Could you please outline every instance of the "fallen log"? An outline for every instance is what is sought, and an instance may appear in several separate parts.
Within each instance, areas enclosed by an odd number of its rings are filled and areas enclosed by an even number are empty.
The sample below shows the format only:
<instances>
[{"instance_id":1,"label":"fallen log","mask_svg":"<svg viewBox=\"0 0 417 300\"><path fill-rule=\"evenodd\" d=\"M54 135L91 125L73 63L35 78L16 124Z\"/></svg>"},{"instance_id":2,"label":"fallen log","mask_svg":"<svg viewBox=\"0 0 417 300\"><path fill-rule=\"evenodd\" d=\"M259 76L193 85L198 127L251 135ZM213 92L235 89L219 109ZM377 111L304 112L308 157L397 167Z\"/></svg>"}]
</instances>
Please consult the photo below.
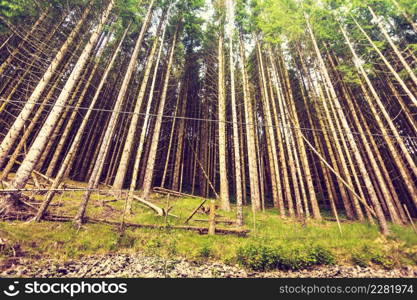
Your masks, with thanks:
<instances>
[{"instance_id":1,"label":"fallen log","mask_svg":"<svg viewBox=\"0 0 417 300\"><path fill-rule=\"evenodd\" d=\"M152 209L160 216L164 216L165 214L165 213L164 209L159 207L152 203L144 199L137 196L132 196L133 199L147 206Z\"/></svg>"},{"instance_id":2,"label":"fallen log","mask_svg":"<svg viewBox=\"0 0 417 300\"><path fill-rule=\"evenodd\" d=\"M218 224L223 224L221 223L225 224L230 225L237 223L235 221L231 220L215 220L215 223ZM195 219L192 221L199 222L209 222L209 220L207 219Z\"/></svg>"},{"instance_id":3,"label":"fallen log","mask_svg":"<svg viewBox=\"0 0 417 300\"><path fill-rule=\"evenodd\" d=\"M200 234L208 234L208 228L203 227L189 226L177 225L173 225L165 226L167 225L146 224L124 223L124 226L136 228L143 228L162 229L166 228L183 230L194 231ZM216 234L231 234L243 237L247 236L249 230L238 229L216 228L215 231ZM104 220L99 220L87 218L86 221L93 223L101 223L111 225L115 225L119 226L120 224L119 222L115 222Z\"/></svg>"},{"instance_id":4,"label":"fallen log","mask_svg":"<svg viewBox=\"0 0 417 300\"><path fill-rule=\"evenodd\" d=\"M171 225L145 224L128 223L124 223L124 226L128 227L137 228L164 229L174 229L192 231L197 232L200 234L208 234L208 228L203 227L191 226L175 225ZM224 235L230 234L235 235L242 237L246 237L250 231L248 230L236 228L216 228L214 233ZM62 222L72 222L74 217L63 215L61 216L48 214L44 216L43 221ZM111 221L86 217L85 220L87 223L112 225L113 226L120 226L120 222ZM36 215L28 213L24 214L19 214L19 220L28 219ZM13 220L17 219L17 216L9 216L4 219Z\"/></svg>"},{"instance_id":5,"label":"fallen log","mask_svg":"<svg viewBox=\"0 0 417 300\"><path fill-rule=\"evenodd\" d=\"M165 213L164 209L163 209L148 201L144 199L134 195L129 196L131 197L135 200L141 203L155 211L159 216L164 216L165 214ZM109 192L107 195L114 196L116 196L115 195Z\"/></svg>"},{"instance_id":6,"label":"fallen log","mask_svg":"<svg viewBox=\"0 0 417 300\"><path fill-rule=\"evenodd\" d=\"M112 199L110 200L103 200L103 203L117 202L117 199Z\"/></svg>"},{"instance_id":7,"label":"fallen log","mask_svg":"<svg viewBox=\"0 0 417 300\"><path fill-rule=\"evenodd\" d=\"M161 187L154 187L153 190L156 194L157 193L165 195L169 195L168 194L175 197L185 197L199 199L203 199L203 197L196 196L191 194L188 194L177 191L171 190Z\"/></svg>"}]
</instances>

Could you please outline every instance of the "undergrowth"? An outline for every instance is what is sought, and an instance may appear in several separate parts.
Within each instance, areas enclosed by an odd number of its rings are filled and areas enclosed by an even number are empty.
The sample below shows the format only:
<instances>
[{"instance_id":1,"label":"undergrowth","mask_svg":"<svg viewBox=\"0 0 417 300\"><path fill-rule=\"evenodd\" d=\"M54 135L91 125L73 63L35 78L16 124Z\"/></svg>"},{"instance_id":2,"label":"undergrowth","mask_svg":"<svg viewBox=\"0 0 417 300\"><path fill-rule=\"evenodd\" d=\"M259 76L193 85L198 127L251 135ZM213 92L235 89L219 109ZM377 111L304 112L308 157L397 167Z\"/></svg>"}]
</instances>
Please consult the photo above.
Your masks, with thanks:
<instances>
[{"instance_id":1,"label":"undergrowth","mask_svg":"<svg viewBox=\"0 0 417 300\"><path fill-rule=\"evenodd\" d=\"M390 234L387 238L380 235L376 226L367 223L351 222L342 222L342 235L335 222L325 220L320 221L308 220L302 224L293 220L280 217L275 209L268 209L257 213L255 225L250 208L244 208L245 226L250 232L247 238L230 235L221 235L209 236L187 231L173 229L169 227L160 229L133 229L128 227L121 233L119 227L100 224L86 224L79 231L69 223L42 222L37 224L17 221L11 222L0 222L0 238L6 241L6 246L0 246L0 258L6 259L15 255L35 258L48 257L64 260L75 259L82 256L121 252L126 253L141 253L160 256L165 258L180 257L196 261L219 260L229 264L239 264L252 270L293 269L307 268L318 265L341 264L354 264L362 266L378 266L384 268L391 268L404 265L415 265L417 261L417 235L408 227L390 225ZM201 200L190 198L171 198L172 214L179 218L171 217L166 220L155 215L152 211L134 202L132 216L125 216L126 222L143 224L182 225L185 219ZM87 211L88 217L121 222L124 201L104 202L115 198L96 194L92 198ZM82 193L59 194L53 202L61 204L51 208L51 212L55 214L72 215L79 205ZM156 198L151 200L162 208L166 205L166 197ZM235 217L233 212L218 212L225 218L231 219ZM206 227L207 223L191 221L189 225ZM207 219L207 216L199 214L194 219Z\"/></svg>"}]
</instances>

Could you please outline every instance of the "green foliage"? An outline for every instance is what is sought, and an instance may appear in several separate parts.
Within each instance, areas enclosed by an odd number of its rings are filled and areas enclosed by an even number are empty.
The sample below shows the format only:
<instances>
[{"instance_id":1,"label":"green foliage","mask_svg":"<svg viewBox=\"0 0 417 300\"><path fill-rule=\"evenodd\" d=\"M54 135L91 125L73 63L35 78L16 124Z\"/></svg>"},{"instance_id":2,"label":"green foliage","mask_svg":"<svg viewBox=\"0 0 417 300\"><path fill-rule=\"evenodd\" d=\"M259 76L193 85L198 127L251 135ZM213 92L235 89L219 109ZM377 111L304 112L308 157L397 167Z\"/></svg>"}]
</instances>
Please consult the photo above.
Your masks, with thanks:
<instances>
[{"instance_id":1,"label":"green foliage","mask_svg":"<svg viewBox=\"0 0 417 300\"><path fill-rule=\"evenodd\" d=\"M149 5L148 1L132 0L118 0L116 3L115 8L117 12L118 18L118 23L122 24L122 27L126 27L129 23L133 23L135 25L132 27L140 27L142 19Z\"/></svg>"},{"instance_id":2,"label":"green foliage","mask_svg":"<svg viewBox=\"0 0 417 300\"><path fill-rule=\"evenodd\" d=\"M28 15L35 15L36 13L36 7L33 2L34 1L26 0L1 0L0 3L0 15L10 18L15 18L24 17Z\"/></svg>"},{"instance_id":3,"label":"green foliage","mask_svg":"<svg viewBox=\"0 0 417 300\"><path fill-rule=\"evenodd\" d=\"M368 246L364 246L363 248L356 251L352 254L351 259L354 264L363 267L367 267L373 264L381 266L387 269L391 269L398 265L398 263L395 258L379 249L374 249Z\"/></svg>"},{"instance_id":4,"label":"green foliage","mask_svg":"<svg viewBox=\"0 0 417 300\"><path fill-rule=\"evenodd\" d=\"M257 271L261 271L270 270L276 268L281 260L280 253L280 249L276 248L269 247L261 245L254 245L253 244L238 248L236 252L236 261L241 265L246 268L251 269Z\"/></svg>"},{"instance_id":5,"label":"green foliage","mask_svg":"<svg viewBox=\"0 0 417 300\"><path fill-rule=\"evenodd\" d=\"M238 248L236 254L236 261L243 267L257 271L262 271L271 270L277 268L286 270L290 269L295 270L306 268L315 265L327 265L335 263L334 255L329 250L319 246L307 247L299 245L295 247L275 247L251 244L246 246Z\"/></svg>"},{"instance_id":6,"label":"green foliage","mask_svg":"<svg viewBox=\"0 0 417 300\"><path fill-rule=\"evenodd\" d=\"M249 0L237 0L235 6L235 20L237 27L242 34L246 34L251 32L253 26L248 7L249 6L248 1Z\"/></svg>"},{"instance_id":7,"label":"green foliage","mask_svg":"<svg viewBox=\"0 0 417 300\"><path fill-rule=\"evenodd\" d=\"M310 256L314 258L316 264L323 265L332 265L336 263L336 260L334 254L329 250L319 245L315 246L310 249Z\"/></svg>"},{"instance_id":8,"label":"green foliage","mask_svg":"<svg viewBox=\"0 0 417 300\"><path fill-rule=\"evenodd\" d=\"M202 24L204 23L204 19L198 16L198 12L201 10L204 5L204 0L194 0L192 1L180 1L179 8L177 8L181 11L183 20L183 39L182 39L184 47L189 51L196 48L200 46L203 38L204 34L202 30Z\"/></svg>"},{"instance_id":9,"label":"green foliage","mask_svg":"<svg viewBox=\"0 0 417 300\"><path fill-rule=\"evenodd\" d=\"M357 265L361 267L368 267L369 265L370 260L369 259L364 253L360 252L354 252L356 253L352 253L351 259L353 264Z\"/></svg>"},{"instance_id":10,"label":"green foliage","mask_svg":"<svg viewBox=\"0 0 417 300\"><path fill-rule=\"evenodd\" d=\"M416 15L417 13L417 2L414 0L395 0L398 2L400 10L405 12L411 15Z\"/></svg>"},{"instance_id":11,"label":"green foliage","mask_svg":"<svg viewBox=\"0 0 417 300\"><path fill-rule=\"evenodd\" d=\"M18 20L20 22L27 18L31 18L37 15L37 11L36 7L32 1L28 0L0 0L0 16L5 17L9 22L14 23ZM8 28L0 20L0 34L7 32Z\"/></svg>"},{"instance_id":12,"label":"green foliage","mask_svg":"<svg viewBox=\"0 0 417 300\"><path fill-rule=\"evenodd\" d=\"M344 64L341 64L336 67L338 71L340 71L343 77L343 79L345 82L358 85L360 83L360 79L356 70L354 66L352 66Z\"/></svg>"},{"instance_id":13,"label":"green foliage","mask_svg":"<svg viewBox=\"0 0 417 300\"><path fill-rule=\"evenodd\" d=\"M212 255L212 251L211 246L206 244L207 245L204 245L200 248L198 250L198 257L200 258L204 258L206 259L211 257Z\"/></svg>"},{"instance_id":14,"label":"green foliage","mask_svg":"<svg viewBox=\"0 0 417 300\"><path fill-rule=\"evenodd\" d=\"M43 1L23 0L0 0L0 15L6 18L9 23L16 24L33 24L40 14L49 9L49 17L53 19L57 15L61 15L63 11L69 11L75 7L85 7L87 0L68 0L64 1L56 0ZM0 21L0 34L5 31L7 32L8 28ZM98 5L102 4L101 1L93 2Z\"/></svg>"},{"instance_id":15,"label":"green foliage","mask_svg":"<svg viewBox=\"0 0 417 300\"><path fill-rule=\"evenodd\" d=\"M279 1L269 0L263 1L256 1L259 11L255 17L255 22L258 28L261 29L265 36L266 40L273 42L281 42L283 34L288 40L294 40L300 38L304 33L305 29L303 12L297 1L291 0L281 0Z\"/></svg>"}]
</instances>

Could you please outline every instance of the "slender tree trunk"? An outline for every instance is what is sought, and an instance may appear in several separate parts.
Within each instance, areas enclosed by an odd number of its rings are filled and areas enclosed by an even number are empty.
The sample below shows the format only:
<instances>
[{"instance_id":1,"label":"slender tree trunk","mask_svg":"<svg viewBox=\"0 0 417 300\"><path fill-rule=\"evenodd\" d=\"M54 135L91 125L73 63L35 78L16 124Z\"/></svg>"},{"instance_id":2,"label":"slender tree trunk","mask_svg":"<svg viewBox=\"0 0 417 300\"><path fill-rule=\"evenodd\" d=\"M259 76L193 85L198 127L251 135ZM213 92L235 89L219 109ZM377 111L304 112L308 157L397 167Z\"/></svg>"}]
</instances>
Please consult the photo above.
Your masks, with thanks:
<instances>
[{"instance_id":1,"label":"slender tree trunk","mask_svg":"<svg viewBox=\"0 0 417 300\"><path fill-rule=\"evenodd\" d=\"M238 126L237 104L236 101L235 73L235 64L233 52L233 44L234 22L234 0L227 0L228 20L228 25L231 26L229 34L229 57L230 79L231 101L232 110L233 136L234 157L235 175L235 181L236 211L237 225L242 226L244 221L243 218L243 207L242 184L241 158L240 151L239 131Z\"/></svg>"},{"instance_id":2,"label":"slender tree trunk","mask_svg":"<svg viewBox=\"0 0 417 300\"><path fill-rule=\"evenodd\" d=\"M57 146L53 154L47 170L45 176L52 177L57 164L66 141L71 132L72 126L78 114L78 110L81 105L86 93L90 86L92 80L95 74L98 67L98 63L96 62L92 70L85 86L82 92L78 97L78 101L75 106L76 107L70 108L73 110L68 120L67 120L65 128L61 136ZM96 58L99 59L99 57Z\"/></svg>"},{"instance_id":3,"label":"slender tree trunk","mask_svg":"<svg viewBox=\"0 0 417 300\"><path fill-rule=\"evenodd\" d=\"M186 112L188 97L188 88L187 77L185 77L183 88L182 97L182 101L180 111L180 118L178 122L179 124L177 132L178 134L177 147L176 147L174 164L173 169L172 190L179 190L179 184L180 178L182 157L183 151L185 144L184 138L185 134L185 120L182 118L186 116Z\"/></svg>"},{"instance_id":4,"label":"slender tree trunk","mask_svg":"<svg viewBox=\"0 0 417 300\"><path fill-rule=\"evenodd\" d=\"M148 98L148 101L145 113L145 116L141 133L137 152L134 164L134 167L132 177L132 181L130 187L130 195L135 189L137 184L137 180L139 173L139 166L142 158L146 135L150 126L148 125L150 118L151 107L153 100L156 81L157 75L164 43L165 33L165 27L160 42L160 46L155 64L154 70L153 77L150 89L150 94ZM131 197L128 197L127 205L126 208L128 213L131 213L132 200Z\"/></svg>"},{"instance_id":5,"label":"slender tree trunk","mask_svg":"<svg viewBox=\"0 0 417 300\"><path fill-rule=\"evenodd\" d=\"M148 58L144 72L144 76L142 81L134 110L130 124L126 142L124 146L120 162L113 185L114 189L121 189L123 186L131 155L133 149L134 139L139 119L139 115L149 78L150 73L153 63L153 58L156 51L159 32L165 17L162 17L159 23L155 40ZM131 59L132 66L134 66L138 56L146 30L151 19L151 15L153 7L154 0L152 0L149 6L147 14L143 22L140 34Z\"/></svg>"},{"instance_id":6,"label":"slender tree trunk","mask_svg":"<svg viewBox=\"0 0 417 300\"><path fill-rule=\"evenodd\" d=\"M219 144L219 161L220 183L220 203L221 209L226 211L230 211L230 205L228 185L227 170L227 162L226 155L227 151L226 130L226 101L225 78L224 44L224 39L223 34L220 34L218 44L218 106L219 120L218 124Z\"/></svg>"},{"instance_id":7,"label":"slender tree trunk","mask_svg":"<svg viewBox=\"0 0 417 300\"><path fill-rule=\"evenodd\" d=\"M240 66L242 74L243 89L244 99L245 113L246 133L248 153L249 175L252 209L256 211L260 210L261 206L260 192L259 187L259 175L257 167L257 163L255 143L255 127L256 125L254 115L254 111L252 101L248 84L248 81L245 67L246 65L246 60L244 52L244 44L242 38L240 38L240 60L241 58Z\"/></svg>"},{"instance_id":8,"label":"slender tree trunk","mask_svg":"<svg viewBox=\"0 0 417 300\"><path fill-rule=\"evenodd\" d=\"M166 178L168 170L168 166L169 164L171 151L174 134L175 129L176 125L177 115L178 112L181 95L181 87L182 81L178 81L178 94L176 103L175 108L174 116L173 117L170 135L169 146L168 145L167 155L165 163L163 175L161 183L161 187L165 187Z\"/></svg>"},{"instance_id":9,"label":"slender tree trunk","mask_svg":"<svg viewBox=\"0 0 417 300\"><path fill-rule=\"evenodd\" d=\"M169 58L166 71L164 84L159 105L155 127L152 135L152 139L151 146L148 159L146 166L145 176L144 179L142 197L146 200L149 196L152 184L153 174L155 163L160 132L167 93L171 70L175 49L178 30L178 26L173 38L171 48L169 52Z\"/></svg>"}]
</instances>

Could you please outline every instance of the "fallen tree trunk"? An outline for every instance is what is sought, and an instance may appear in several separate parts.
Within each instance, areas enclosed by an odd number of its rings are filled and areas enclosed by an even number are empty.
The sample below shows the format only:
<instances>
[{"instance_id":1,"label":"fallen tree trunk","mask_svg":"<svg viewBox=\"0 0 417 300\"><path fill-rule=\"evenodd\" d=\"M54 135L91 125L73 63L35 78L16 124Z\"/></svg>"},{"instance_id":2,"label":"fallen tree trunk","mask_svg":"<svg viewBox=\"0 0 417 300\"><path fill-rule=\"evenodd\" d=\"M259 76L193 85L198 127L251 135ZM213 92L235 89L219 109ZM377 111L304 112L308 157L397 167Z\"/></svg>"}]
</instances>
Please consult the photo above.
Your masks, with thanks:
<instances>
[{"instance_id":1,"label":"fallen tree trunk","mask_svg":"<svg viewBox=\"0 0 417 300\"><path fill-rule=\"evenodd\" d=\"M208 228L203 227L191 226L173 225L165 226L167 225L149 224L124 223L124 226L128 227L137 228L164 229L168 228L170 229L174 229L192 231L198 232L200 234L208 234ZM235 228L215 228L215 233L224 235L229 234L236 235L242 237L246 237L249 232L249 230ZM45 215L43 218L44 221L61 222L73 222L73 217L64 215L60 216L56 215ZM86 217L85 220L90 223L97 224L103 224L115 226L120 226L120 222L111 221ZM27 220L35 216L35 214L26 213L21 213L21 214L14 216L11 215L4 218L3 220Z\"/></svg>"},{"instance_id":2,"label":"fallen tree trunk","mask_svg":"<svg viewBox=\"0 0 417 300\"><path fill-rule=\"evenodd\" d=\"M144 199L137 196L132 196L133 199L143 204L152 209L160 216L164 216L165 214L165 213L164 209L159 207L152 203Z\"/></svg>"},{"instance_id":3,"label":"fallen tree trunk","mask_svg":"<svg viewBox=\"0 0 417 300\"><path fill-rule=\"evenodd\" d=\"M159 216L164 216L165 214L165 213L164 209L159 207L152 203L144 199L134 195L130 196L135 200L141 203L155 211ZM111 196L115 196L115 195L109 192L108 193L104 193Z\"/></svg>"},{"instance_id":4,"label":"fallen tree trunk","mask_svg":"<svg viewBox=\"0 0 417 300\"><path fill-rule=\"evenodd\" d=\"M168 189L161 187L154 187L153 190L156 194L157 193L165 195L169 195L177 197L185 197L199 199L203 199L203 197L196 196L191 194L188 194L180 192L173 190Z\"/></svg>"},{"instance_id":5,"label":"fallen tree trunk","mask_svg":"<svg viewBox=\"0 0 417 300\"><path fill-rule=\"evenodd\" d=\"M236 224L236 221L230 220L215 220L216 225L217 224L221 224L221 223L229 225ZM205 219L195 219L192 221L199 222L208 222L211 220Z\"/></svg>"},{"instance_id":6,"label":"fallen tree trunk","mask_svg":"<svg viewBox=\"0 0 417 300\"><path fill-rule=\"evenodd\" d=\"M194 231L198 232L200 234L208 234L208 228L202 227L193 226L173 225L168 226L164 225L144 224L124 223L124 226L136 228L143 228L162 229L166 228L183 230ZM243 237L247 236L250 230L239 229L217 228L215 230L215 234L231 234ZM102 223L110 225L120 225L120 223L103 220L96 220L87 218L87 222L96 223Z\"/></svg>"}]
</instances>

